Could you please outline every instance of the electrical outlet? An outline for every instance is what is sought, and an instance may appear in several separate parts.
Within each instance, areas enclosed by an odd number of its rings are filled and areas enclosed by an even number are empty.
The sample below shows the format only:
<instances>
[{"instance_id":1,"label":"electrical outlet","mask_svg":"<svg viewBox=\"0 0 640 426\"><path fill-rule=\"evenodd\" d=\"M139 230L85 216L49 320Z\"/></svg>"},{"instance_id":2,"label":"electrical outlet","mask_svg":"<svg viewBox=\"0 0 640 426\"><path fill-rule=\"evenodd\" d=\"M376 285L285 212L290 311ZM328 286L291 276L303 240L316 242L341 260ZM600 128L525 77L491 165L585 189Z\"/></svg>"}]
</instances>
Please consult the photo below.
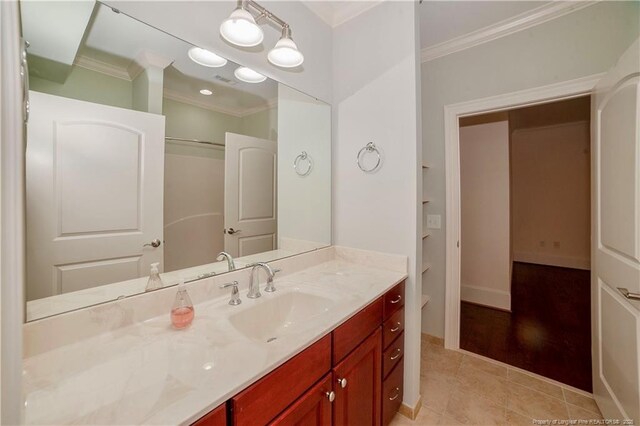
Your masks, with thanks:
<instances>
[{"instance_id":1,"label":"electrical outlet","mask_svg":"<svg viewBox=\"0 0 640 426\"><path fill-rule=\"evenodd\" d=\"M441 216L439 215L427 215L427 228L432 229L441 229Z\"/></svg>"}]
</instances>

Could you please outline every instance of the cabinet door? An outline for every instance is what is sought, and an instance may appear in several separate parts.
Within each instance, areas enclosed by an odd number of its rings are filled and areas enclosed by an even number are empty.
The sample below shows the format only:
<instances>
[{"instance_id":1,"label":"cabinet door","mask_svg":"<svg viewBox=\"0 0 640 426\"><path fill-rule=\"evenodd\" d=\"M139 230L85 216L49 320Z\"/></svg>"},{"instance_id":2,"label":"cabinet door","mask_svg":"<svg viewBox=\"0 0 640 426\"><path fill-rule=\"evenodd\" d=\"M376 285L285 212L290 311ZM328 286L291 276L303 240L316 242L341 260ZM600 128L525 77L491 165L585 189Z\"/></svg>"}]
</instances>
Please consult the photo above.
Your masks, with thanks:
<instances>
[{"instance_id":1,"label":"cabinet door","mask_svg":"<svg viewBox=\"0 0 640 426\"><path fill-rule=\"evenodd\" d=\"M300 425L309 426L331 426L332 401L335 396L332 392L332 374L329 373L274 420L270 425L287 426L296 426Z\"/></svg>"},{"instance_id":2,"label":"cabinet door","mask_svg":"<svg viewBox=\"0 0 640 426\"><path fill-rule=\"evenodd\" d=\"M347 426L351 425L366 426L379 426L381 421L381 331L379 326L368 338L338 365L334 369L334 386L336 397L334 402L333 421L334 426Z\"/></svg>"},{"instance_id":3,"label":"cabinet door","mask_svg":"<svg viewBox=\"0 0 640 426\"><path fill-rule=\"evenodd\" d=\"M226 411L226 404L222 404L222 405L213 410L206 415L195 422L191 426L226 426L227 422Z\"/></svg>"}]
</instances>

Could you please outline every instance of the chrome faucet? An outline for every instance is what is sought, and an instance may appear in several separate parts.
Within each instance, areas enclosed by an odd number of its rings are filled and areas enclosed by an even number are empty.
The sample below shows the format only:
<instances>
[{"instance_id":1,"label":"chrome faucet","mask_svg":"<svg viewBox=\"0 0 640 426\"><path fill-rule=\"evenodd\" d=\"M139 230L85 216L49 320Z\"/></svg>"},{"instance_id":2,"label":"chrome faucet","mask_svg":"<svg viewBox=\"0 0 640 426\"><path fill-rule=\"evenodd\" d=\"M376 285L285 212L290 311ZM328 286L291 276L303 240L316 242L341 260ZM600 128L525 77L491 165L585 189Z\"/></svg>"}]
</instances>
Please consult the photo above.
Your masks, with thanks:
<instances>
[{"instance_id":1,"label":"chrome faucet","mask_svg":"<svg viewBox=\"0 0 640 426\"><path fill-rule=\"evenodd\" d=\"M219 253L216 259L216 260L221 261L226 258L228 265L228 271L232 271L236 269L233 257L228 253L223 251Z\"/></svg>"},{"instance_id":2,"label":"chrome faucet","mask_svg":"<svg viewBox=\"0 0 640 426\"><path fill-rule=\"evenodd\" d=\"M259 262L252 265L251 264L252 268L250 273L249 290L247 297L255 299L261 297L259 286L259 280L254 278L255 272L261 268L265 270L267 274L267 286L264 291L271 292L275 291L275 287L273 284L273 280L275 273L267 263Z\"/></svg>"}]
</instances>

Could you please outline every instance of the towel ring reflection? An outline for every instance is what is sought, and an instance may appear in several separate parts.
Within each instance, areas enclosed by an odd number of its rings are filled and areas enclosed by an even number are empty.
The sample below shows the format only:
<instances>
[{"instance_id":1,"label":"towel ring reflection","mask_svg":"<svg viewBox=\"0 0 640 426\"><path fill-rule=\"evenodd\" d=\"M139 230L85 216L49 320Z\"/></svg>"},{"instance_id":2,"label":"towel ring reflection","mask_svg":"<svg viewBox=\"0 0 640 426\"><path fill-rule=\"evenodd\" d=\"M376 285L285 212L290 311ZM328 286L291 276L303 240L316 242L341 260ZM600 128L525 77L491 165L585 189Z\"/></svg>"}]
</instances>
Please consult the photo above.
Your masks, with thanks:
<instances>
[{"instance_id":1,"label":"towel ring reflection","mask_svg":"<svg viewBox=\"0 0 640 426\"><path fill-rule=\"evenodd\" d=\"M360 169L361 170L366 173L371 173L378 169L381 163L381 157L380 153L378 149L373 142L368 142L366 146L361 149L360 150L357 155L357 164ZM377 156L377 162L371 169L367 169L361 165L361 159L364 153L374 153L374 151Z\"/></svg>"},{"instance_id":2,"label":"towel ring reflection","mask_svg":"<svg viewBox=\"0 0 640 426\"><path fill-rule=\"evenodd\" d=\"M297 156L293 162L293 166L296 173L300 176L305 176L309 175L313 168L313 163L312 159L305 151L301 151L303 152ZM306 170L302 169L300 163L306 160L307 164Z\"/></svg>"}]
</instances>

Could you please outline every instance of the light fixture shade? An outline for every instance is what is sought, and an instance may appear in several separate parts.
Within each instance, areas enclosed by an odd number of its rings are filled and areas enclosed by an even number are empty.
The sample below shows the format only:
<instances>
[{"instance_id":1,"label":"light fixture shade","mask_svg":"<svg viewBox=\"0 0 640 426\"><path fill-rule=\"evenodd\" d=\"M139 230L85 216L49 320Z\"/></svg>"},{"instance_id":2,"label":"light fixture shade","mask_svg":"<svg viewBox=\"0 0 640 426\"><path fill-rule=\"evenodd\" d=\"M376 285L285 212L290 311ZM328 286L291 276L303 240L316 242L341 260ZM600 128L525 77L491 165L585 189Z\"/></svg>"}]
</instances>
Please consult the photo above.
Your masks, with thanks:
<instances>
[{"instance_id":1,"label":"light fixture shade","mask_svg":"<svg viewBox=\"0 0 640 426\"><path fill-rule=\"evenodd\" d=\"M257 25L253 16L245 9L238 7L231 13L230 17L223 21L220 27L220 33L223 38L229 42L238 46L245 47L250 47L258 45L263 41L264 35L262 29Z\"/></svg>"},{"instance_id":2,"label":"light fixture shade","mask_svg":"<svg viewBox=\"0 0 640 426\"><path fill-rule=\"evenodd\" d=\"M188 55L191 60L200 65L207 67L221 67L227 65L227 60L224 58L210 51L194 46L188 50Z\"/></svg>"},{"instance_id":3,"label":"light fixture shade","mask_svg":"<svg viewBox=\"0 0 640 426\"><path fill-rule=\"evenodd\" d=\"M214 93L211 90L207 89L201 89L199 92L203 95L208 96L212 95Z\"/></svg>"},{"instance_id":4,"label":"light fixture shade","mask_svg":"<svg viewBox=\"0 0 640 426\"><path fill-rule=\"evenodd\" d=\"M249 68L245 67L238 67L234 72L235 77L243 82L252 83L258 83L262 82L266 80L265 76Z\"/></svg>"},{"instance_id":5,"label":"light fixture shade","mask_svg":"<svg viewBox=\"0 0 640 426\"><path fill-rule=\"evenodd\" d=\"M289 36L284 36L279 39L274 48L269 51L268 56L268 61L279 67L290 68L298 66L302 64L304 60L303 54L299 51L295 42Z\"/></svg>"}]
</instances>

